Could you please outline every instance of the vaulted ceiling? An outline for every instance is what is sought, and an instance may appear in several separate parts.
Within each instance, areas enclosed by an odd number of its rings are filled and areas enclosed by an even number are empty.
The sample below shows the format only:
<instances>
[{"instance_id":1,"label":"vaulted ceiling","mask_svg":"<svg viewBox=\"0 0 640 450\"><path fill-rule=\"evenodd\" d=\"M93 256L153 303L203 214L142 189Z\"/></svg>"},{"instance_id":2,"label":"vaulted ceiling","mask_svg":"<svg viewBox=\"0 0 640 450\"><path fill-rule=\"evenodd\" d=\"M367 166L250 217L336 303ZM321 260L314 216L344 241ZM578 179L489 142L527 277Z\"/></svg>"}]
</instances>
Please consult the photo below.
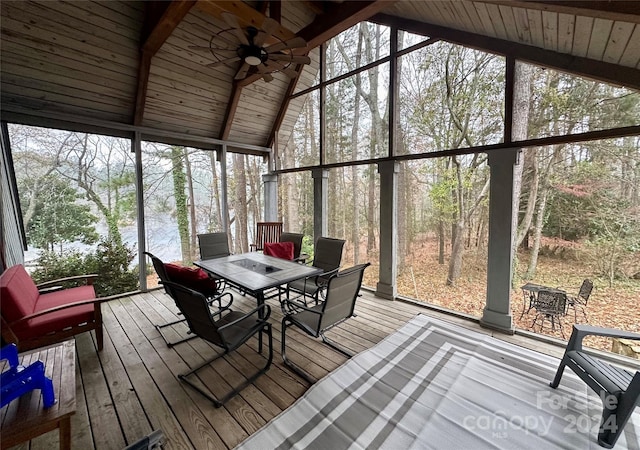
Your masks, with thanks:
<instances>
[{"instance_id":1,"label":"vaulted ceiling","mask_svg":"<svg viewBox=\"0 0 640 450\"><path fill-rule=\"evenodd\" d=\"M287 107L290 94L312 86L319 71L319 45L364 19L411 31L640 90L640 2L636 1L433 0L425 1L251 1L175 0L170 2L138 1L1 1L1 13L0 96L2 120L38 125L130 134L134 129L153 137L155 131L170 141L173 132L184 143L184 136L228 141L255 153L273 145L277 130L280 139L287 139L299 110ZM242 61L216 65L212 54L195 49L209 45L212 35L229 28L229 14L243 27L264 28L268 16L278 22L265 46L299 36L305 40L308 46L292 50L292 54L311 56L311 64L292 64L298 76L277 72L270 83L253 67L243 79L236 76Z\"/></svg>"}]
</instances>

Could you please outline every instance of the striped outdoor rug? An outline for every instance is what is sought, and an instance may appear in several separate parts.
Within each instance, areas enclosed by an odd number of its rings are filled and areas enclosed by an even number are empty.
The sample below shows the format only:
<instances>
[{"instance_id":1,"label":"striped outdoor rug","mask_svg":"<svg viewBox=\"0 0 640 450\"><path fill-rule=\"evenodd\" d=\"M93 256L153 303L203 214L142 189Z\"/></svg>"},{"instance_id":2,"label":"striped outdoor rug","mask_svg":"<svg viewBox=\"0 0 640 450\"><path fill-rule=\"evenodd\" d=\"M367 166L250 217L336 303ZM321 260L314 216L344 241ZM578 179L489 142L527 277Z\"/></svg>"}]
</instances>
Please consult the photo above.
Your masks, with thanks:
<instances>
[{"instance_id":1,"label":"striped outdoor rug","mask_svg":"<svg viewBox=\"0 0 640 450\"><path fill-rule=\"evenodd\" d=\"M434 318L418 315L396 332L372 348L359 354L310 388L304 396L240 445L240 449L281 449L298 448L321 449L406 449L410 448L455 449L599 449L596 438L601 412L601 403L568 368L557 391L548 386L560 360ZM636 412L616 445L616 449L639 449L640 413Z\"/></svg>"}]
</instances>

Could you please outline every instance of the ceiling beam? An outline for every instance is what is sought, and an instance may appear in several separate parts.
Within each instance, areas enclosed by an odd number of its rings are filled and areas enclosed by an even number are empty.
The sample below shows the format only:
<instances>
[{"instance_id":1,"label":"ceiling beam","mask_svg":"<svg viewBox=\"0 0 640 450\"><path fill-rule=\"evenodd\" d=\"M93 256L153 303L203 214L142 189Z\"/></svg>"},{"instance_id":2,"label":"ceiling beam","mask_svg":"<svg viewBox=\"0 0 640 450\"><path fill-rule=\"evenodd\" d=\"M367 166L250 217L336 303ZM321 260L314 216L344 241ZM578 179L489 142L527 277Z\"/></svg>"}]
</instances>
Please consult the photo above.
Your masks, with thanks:
<instances>
[{"instance_id":1,"label":"ceiling beam","mask_svg":"<svg viewBox=\"0 0 640 450\"><path fill-rule=\"evenodd\" d=\"M219 139L226 140L230 134L231 128L239 102L240 97L242 90L242 86L240 86L238 81L234 81L227 106Z\"/></svg>"},{"instance_id":2,"label":"ceiling beam","mask_svg":"<svg viewBox=\"0 0 640 450\"><path fill-rule=\"evenodd\" d=\"M282 100L279 110L277 114L266 144L266 147L273 147L276 134L280 127L283 121L291 99L291 97L296 87L303 69L303 65L299 64L295 66L298 76L291 79Z\"/></svg>"},{"instance_id":3,"label":"ceiling beam","mask_svg":"<svg viewBox=\"0 0 640 450\"><path fill-rule=\"evenodd\" d=\"M222 18L222 13L227 12L232 13L238 20L241 27L252 26L256 28L261 29L266 16L264 14L245 3L240 1L227 1L199 0L196 7L203 12L212 16L224 22ZM296 36L293 32L282 26L281 26L271 34L281 40L287 40Z\"/></svg>"},{"instance_id":4,"label":"ceiling beam","mask_svg":"<svg viewBox=\"0 0 640 450\"><path fill-rule=\"evenodd\" d=\"M532 46L463 31L382 14L378 14L370 19L378 23L397 27L403 30L424 34L450 42L472 48L515 58L530 63L560 70L566 72L616 85L620 85L640 91L640 70L634 68L556 52Z\"/></svg>"},{"instance_id":5,"label":"ceiling beam","mask_svg":"<svg viewBox=\"0 0 640 450\"><path fill-rule=\"evenodd\" d=\"M568 0L548 0L543 1L539 0L472 0L476 2L488 3L528 9L570 14L612 20L616 20L634 23L640 23L640 1L614 0L590 0L584 1Z\"/></svg>"},{"instance_id":6,"label":"ceiling beam","mask_svg":"<svg viewBox=\"0 0 640 450\"><path fill-rule=\"evenodd\" d=\"M147 35L141 46L141 52L139 66L135 108L133 121L134 125L141 125L143 118L151 63L151 59L157 52L181 21L195 4L196 0L175 0L167 4L161 15L152 13L145 16L146 21L144 26ZM157 13L159 10L157 1L150 4L149 9ZM164 4L160 3L160 7L164 7Z\"/></svg>"},{"instance_id":7,"label":"ceiling beam","mask_svg":"<svg viewBox=\"0 0 640 450\"><path fill-rule=\"evenodd\" d=\"M396 2L388 0L358 0L356 1L347 1L336 3L332 3L325 9L325 13L317 16L313 22L298 32L297 35L304 38L307 42L307 52L312 49L320 45L362 21L368 20L372 16L380 12L381 10L390 6Z\"/></svg>"},{"instance_id":8,"label":"ceiling beam","mask_svg":"<svg viewBox=\"0 0 640 450\"><path fill-rule=\"evenodd\" d=\"M317 16L313 22L299 31L296 35L305 39L307 43L307 47L292 50L294 54L306 54L312 49L320 45L362 21L367 20L381 10L391 5L395 2L392 0L373 0L363 1L358 0L354 1L345 1L341 3L333 3L325 9L325 13ZM262 75L258 73L247 76L245 79L239 81L240 86L246 86L260 79Z\"/></svg>"}]
</instances>

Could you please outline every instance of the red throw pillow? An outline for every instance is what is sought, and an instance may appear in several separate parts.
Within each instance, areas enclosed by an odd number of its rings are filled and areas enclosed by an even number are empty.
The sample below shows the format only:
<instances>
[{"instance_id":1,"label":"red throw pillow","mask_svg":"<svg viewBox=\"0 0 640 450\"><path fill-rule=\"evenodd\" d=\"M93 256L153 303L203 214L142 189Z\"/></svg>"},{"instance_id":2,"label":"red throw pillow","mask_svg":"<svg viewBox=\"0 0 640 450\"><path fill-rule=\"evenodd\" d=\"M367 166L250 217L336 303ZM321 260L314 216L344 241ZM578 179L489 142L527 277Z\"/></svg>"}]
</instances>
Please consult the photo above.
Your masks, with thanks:
<instances>
[{"instance_id":1,"label":"red throw pillow","mask_svg":"<svg viewBox=\"0 0 640 450\"><path fill-rule=\"evenodd\" d=\"M193 268L181 266L170 263L165 263L165 269L170 280L186 287L202 293L206 296L215 293L217 289L216 281L210 278L206 272L199 268Z\"/></svg>"},{"instance_id":2,"label":"red throw pillow","mask_svg":"<svg viewBox=\"0 0 640 450\"><path fill-rule=\"evenodd\" d=\"M282 259L293 260L294 258L294 246L293 242L279 242L275 243L265 243L263 252L265 255L277 257Z\"/></svg>"}]
</instances>

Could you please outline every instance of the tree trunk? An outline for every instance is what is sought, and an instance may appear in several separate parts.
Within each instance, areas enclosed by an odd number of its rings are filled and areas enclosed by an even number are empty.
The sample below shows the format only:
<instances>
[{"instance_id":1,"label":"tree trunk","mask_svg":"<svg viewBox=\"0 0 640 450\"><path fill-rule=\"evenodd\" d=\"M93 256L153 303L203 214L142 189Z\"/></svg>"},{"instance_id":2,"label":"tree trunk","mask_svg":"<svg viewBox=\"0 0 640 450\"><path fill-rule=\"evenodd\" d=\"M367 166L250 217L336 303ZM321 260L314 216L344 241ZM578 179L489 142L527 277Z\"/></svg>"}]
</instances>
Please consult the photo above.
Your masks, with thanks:
<instances>
[{"instance_id":1,"label":"tree trunk","mask_svg":"<svg viewBox=\"0 0 640 450\"><path fill-rule=\"evenodd\" d=\"M181 147L171 146L172 175L173 179L174 195L176 206L176 217L181 246L182 261L190 262L189 229L187 205L187 201L185 192L186 184L186 179L184 171L182 158L185 153Z\"/></svg>"},{"instance_id":2,"label":"tree trunk","mask_svg":"<svg viewBox=\"0 0 640 450\"><path fill-rule=\"evenodd\" d=\"M247 182L246 177L244 155L238 154L233 154L234 175L235 187L235 199L234 203L235 221L235 233L236 247L242 252L249 252L248 234L247 194Z\"/></svg>"},{"instance_id":3,"label":"tree trunk","mask_svg":"<svg viewBox=\"0 0 640 450\"><path fill-rule=\"evenodd\" d=\"M220 199L220 189L217 172L216 157L216 153L212 151L210 153L210 161L212 177L212 184L211 188L213 195L215 214L212 218L212 223L209 224L208 229L211 232L215 231L218 229L227 233L230 230L221 230L222 224L223 223L221 206Z\"/></svg>"},{"instance_id":4,"label":"tree trunk","mask_svg":"<svg viewBox=\"0 0 640 450\"><path fill-rule=\"evenodd\" d=\"M186 173L186 179L189 196L188 204L190 216L190 229L191 233L190 240L190 262L198 258L195 252L197 245L196 240L197 236L196 209L196 201L194 193L192 173L188 150L185 147L184 152L184 157Z\"/></svg>"}]
</instances>

